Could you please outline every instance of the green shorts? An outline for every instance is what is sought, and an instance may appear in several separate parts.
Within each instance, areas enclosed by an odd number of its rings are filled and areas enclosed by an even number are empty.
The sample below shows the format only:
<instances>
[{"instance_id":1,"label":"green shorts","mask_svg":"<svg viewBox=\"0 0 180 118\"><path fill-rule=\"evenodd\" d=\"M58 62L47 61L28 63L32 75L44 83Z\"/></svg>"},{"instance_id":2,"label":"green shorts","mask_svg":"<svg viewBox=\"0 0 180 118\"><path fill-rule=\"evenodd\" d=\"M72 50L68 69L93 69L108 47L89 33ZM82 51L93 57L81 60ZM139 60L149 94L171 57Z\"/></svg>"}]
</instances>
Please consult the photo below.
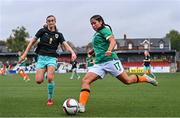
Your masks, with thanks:
<instances>
[{"instance_id":1,"label":"green shorts","mask_svg":"<svg viewBox=\"0 0 180 118\"><path fill-rule=\"evenodd\" d=\"M37 64L36 62L36 67L37 69L41 69L45 68L49 66L55 66L53 67L57 68L57 58L56 57L52 57L48 56L38 55Z\"/></svg>"}]
</instances>

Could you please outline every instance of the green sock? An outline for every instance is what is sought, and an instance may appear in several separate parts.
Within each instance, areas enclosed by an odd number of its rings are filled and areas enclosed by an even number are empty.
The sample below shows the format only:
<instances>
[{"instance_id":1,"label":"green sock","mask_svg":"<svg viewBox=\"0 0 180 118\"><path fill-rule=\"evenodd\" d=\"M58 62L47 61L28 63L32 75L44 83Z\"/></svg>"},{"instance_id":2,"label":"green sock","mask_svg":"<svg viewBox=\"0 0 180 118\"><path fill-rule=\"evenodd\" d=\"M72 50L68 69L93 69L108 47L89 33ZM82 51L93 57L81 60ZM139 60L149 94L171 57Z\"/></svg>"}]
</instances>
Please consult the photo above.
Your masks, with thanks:
<instances>
[{"instance_id":1,"label":"green sock","mask_svg":"<svg viewBox=\"0 0 180 118\"><path fill-rule=\"evenodd\" d=\"M55 84L53 80L51 83L48 83L48 99L52 99L53 97L55 86Z\"/></svg>"}]
</instances>

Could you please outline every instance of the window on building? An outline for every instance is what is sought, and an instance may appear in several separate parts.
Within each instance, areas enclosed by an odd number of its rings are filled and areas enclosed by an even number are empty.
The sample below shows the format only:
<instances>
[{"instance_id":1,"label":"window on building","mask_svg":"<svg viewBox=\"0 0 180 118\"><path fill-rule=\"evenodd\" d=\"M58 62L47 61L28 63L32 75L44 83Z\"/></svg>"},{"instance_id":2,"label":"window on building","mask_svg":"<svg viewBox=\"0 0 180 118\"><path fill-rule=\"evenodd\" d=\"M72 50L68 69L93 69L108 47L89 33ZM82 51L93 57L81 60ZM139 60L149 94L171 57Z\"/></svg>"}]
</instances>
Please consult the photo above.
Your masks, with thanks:
<instances>
[{"instance_id":1,"label":"window on building","mask_svg":"<svg viewBox=\"0 0 180 118\"><path fill-rule=\"evenodd\" d=\"M164 47L164 43L160 43L159 46L160 49L163 49Z\"/></svg>"},{"instance_id":2,"label":"window on building","mask_svg":"<svg viewBox=\"0 0 180 118\"><path fill-rule=\"evenodd\" d=\"M148 49L149 48L149 44L147 43L144 44L144 49Z\"/></svg>"},{"instance_id":3,"label":"window on building","mask_svg":"<svg viewBox=\"0 0 180 118\"><path fill-rule=\"evenodd\" d=\"M132 43L129 43L128 45L128 49L130 49L131 51L132 47Z\"/></svg>"}]
</instances>

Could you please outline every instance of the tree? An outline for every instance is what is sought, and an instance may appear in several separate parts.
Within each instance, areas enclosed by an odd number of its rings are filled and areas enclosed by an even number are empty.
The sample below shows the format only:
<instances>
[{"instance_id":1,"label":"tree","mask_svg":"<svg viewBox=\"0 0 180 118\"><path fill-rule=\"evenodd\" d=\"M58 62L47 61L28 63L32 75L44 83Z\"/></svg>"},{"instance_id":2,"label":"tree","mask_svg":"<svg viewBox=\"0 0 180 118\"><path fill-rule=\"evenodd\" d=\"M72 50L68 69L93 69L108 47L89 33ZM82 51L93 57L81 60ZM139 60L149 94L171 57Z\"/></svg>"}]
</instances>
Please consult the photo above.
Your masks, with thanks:
<instances>
[{"instance_id":1,"label":"tree","mask_svg":"<svg viewBox=\"0 0 180 118\"><path fill-rule=\"evenodd\" d=\"M170 32L166 34L166 38L169 38L171 42L171 46L173 50L174 49L178 51L180 51L180 45L179 47L180 41L180 33L179 32L175 30L171 30Z\"/></svg>"},{"instance_id":2,"label":"tree","mask_svg":"<svg viewBox=\"0 0 180 118\"><path fill-rule=\"evenodd\" d=\"M0 45L6 45L6 42L1 40L0 41Z\"/></svg>"},{"instance_id":3,"label":"tree","mask_svg":"<svg viewBox=\"0 0 180 118\"><path fill-rule=\"evenodd\" d=\"M25 50L26 47L28 43L29 42L25 40L29 37L29 33L27 31L26 33L26 28L22 26L23 27L17 27L17 29L13 29L12 31L12 35L7 39L7 46L9 51L12 52L16 52Z\"/></svg>"}]
</instances>

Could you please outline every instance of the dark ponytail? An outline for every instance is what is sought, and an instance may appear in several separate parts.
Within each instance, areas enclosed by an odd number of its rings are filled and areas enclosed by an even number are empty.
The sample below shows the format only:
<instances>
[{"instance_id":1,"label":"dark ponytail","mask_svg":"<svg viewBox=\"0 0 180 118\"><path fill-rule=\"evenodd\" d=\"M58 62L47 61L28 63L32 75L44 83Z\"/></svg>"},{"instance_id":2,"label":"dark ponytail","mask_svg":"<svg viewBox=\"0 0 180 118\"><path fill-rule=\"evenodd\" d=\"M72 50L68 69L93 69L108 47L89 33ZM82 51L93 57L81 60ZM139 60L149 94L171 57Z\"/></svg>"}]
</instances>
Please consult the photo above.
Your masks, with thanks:
<instances>
[{"instance_id":1,"label":"dark ponytail","mask_svg":"<svg viewBox=\"0 0 180 118\"><path fill-rule=\"evenodd\" d=\"M106 26L108 26L112 32L112 29L110 25L106 24L105 23L103 18L101 18L103 17L99 15L95 15L91 17L90 20L91 21L93 19L98 20L96 21L102 22L102 26L97 30L100 30Z\"/></svg>"},{"instance_id":2,"label":"dark ponytail","mask_svg":"<svg viewBox=\"0 0 180 118\"><path fill-rule=\"evenodd\" d=\"M109 27L112 32L112 29L110 25L106 24L104 24L104 25Z\"/></svg>"},{"instance_id":3,"label":"dark ponytail","mask_svg":"<svg viewBox=\"0 0 180 118\"><path fill-rule=\"evenodd\" d=\"M50 15L48 16L47 16L46 20L50 17L54 17L55 21L56 19L54 15Z\"/></svg>"}]
</instances>

